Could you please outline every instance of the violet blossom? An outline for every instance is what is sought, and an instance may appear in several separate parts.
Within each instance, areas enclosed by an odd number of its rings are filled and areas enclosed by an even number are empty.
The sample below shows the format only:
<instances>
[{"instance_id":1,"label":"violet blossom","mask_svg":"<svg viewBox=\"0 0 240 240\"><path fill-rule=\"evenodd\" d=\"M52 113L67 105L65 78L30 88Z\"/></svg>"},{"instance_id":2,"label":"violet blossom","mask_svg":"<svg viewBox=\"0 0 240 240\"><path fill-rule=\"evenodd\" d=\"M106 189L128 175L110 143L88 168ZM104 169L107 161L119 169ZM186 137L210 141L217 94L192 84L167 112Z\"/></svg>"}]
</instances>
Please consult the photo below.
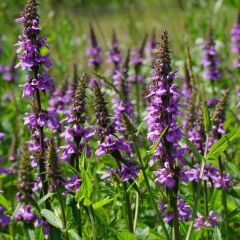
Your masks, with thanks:
<instances>
[{"instance_id":1,"label":"violet blossom","mask_svg":"<svg viewBox=\"0 0 240 240\"><path fill-rule=\"evenodd\" d=\"M233 60L233 67L238 68L240 67L240 12L239 10L236 23L232 26L231 33L231 50L233 54L236 54L236 59Z\"/></svg>"},{"instance_id":2,"label":"violet blossom","mask_svg":"<svg viewBox=\"0 0 240 240\"><path fill-rule=\"evenodd\" d=\"M215 47L215 42L211 33L210 34L208 38L203 47L203 52L204 56L202 62L204 69L203 78L212 82L219 80L221 78L221 74L218 67L219 67L220 61L219 56L218 58L217 53Z\"/></svg>"}]
</instances>

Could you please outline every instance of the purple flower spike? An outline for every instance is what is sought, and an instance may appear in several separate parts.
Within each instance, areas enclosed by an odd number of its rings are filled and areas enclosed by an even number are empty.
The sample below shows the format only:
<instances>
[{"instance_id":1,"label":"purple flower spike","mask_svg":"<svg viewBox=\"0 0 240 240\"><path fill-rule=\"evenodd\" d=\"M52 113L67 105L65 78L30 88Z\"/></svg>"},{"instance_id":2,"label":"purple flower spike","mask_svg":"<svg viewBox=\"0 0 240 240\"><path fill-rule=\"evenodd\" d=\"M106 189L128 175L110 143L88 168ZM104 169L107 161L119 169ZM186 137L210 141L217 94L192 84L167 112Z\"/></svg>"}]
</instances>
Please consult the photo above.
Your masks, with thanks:
<instances>
[{"instance_id":1,"label":"purple flower spike","mask_svg":"<svg viewBox=\"0 0 240 240\"><path fill-rule=\"evenodd\" d=\"M215 42L213 38L212 34L211 32L208 39L205 43L203 47L203 51L204 55L202 62L203 66L204 66L205 70L203 74L203 78L207 80L214 81L216 81L220 79L221 78L221 74L218 68L219 66L220 61L217 55L217 53L215 47Z\"/></svg>"},{"instance_id":2,"label":"purple flower spike","mask_svg":"<svg viewBox=\"0 0 240 240\"><path fill-rule=\"evenodd\" d=\"M146 119L148 127L148 139L155 145L164 129L168 127L167 133L165 135L158 144L154 153L153 158L150 163L151 167L156 161L161 159L163 167L156 171L155 170L156 181L171 189L175 187L176 181L176 173L174 169L175 159L178 159L180 163L184 163L183 153L185 152L179 146L178 142L181 138L182 133L181 131L181 127L177 126L177 117L180 112L178 111L180 98L182 94L178 91L178 86L173 83L175 77L177 79L176 72L172 72L168 46L168 36L166 31L163 32L158 54L155 59L152 79L152 83L147 99L149 99L148 115L147 115ZM170 148L172 152L168 152Z\"/></svg>"},{"instance_id":3,"label":"purple flower spike","mask_svg":"<svg viewBox=\"0 0 240 240\"><path fill-rule=\"evenodd\" d=\"M231 49L232 53L236 55L236 59L233 60L233 67L236 68L240 68L240 36L240 9L238 12L237 21L233 26L231 30Z\"/></svg>"},{"instance_id":4,"label":"purple flower spike","mask_svg":"<svg viewBox=\"0 0 240 240\"><path fill-rule=\"evenodd\" d=\"M122 59L121 54L119 47L119 45L116 34L115 29L113 32L112 44L111 48L109 52L108 62L113 63L114 65L114 70L117 70L119 65L120 64Z\"/></svg>"},{"instance_id":5,"label":"purple flower spike","mask_svg":"<svg viewBox=\"0 0 240 240\"><path fill-rule=\"evenodd\" d=\"M94 67L94 70L98 70L102 62L102 60L100 56L101 50L101 49L98 45L98 44L94 30L91 24L90 25L90 39L91 43L86 52L86 55L89 56L89 63L88 61L89 66Z\"/></svg>"}]
</instances>

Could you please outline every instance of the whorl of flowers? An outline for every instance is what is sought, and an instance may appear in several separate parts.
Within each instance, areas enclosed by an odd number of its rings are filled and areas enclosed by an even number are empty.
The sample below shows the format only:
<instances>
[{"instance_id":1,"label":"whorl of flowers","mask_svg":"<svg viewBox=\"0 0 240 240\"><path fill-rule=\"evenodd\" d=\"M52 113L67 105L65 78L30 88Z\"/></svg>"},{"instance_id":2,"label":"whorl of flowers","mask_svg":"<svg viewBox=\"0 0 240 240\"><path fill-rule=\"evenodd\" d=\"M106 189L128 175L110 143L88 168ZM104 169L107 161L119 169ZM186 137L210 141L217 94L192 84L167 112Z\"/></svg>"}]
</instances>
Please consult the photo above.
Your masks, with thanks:
<instances>
[{"instance_id":1,"label":"whorl of flowers","mask_svg":"<svg viewBox=\"0 0 240 240\"><path fill-rule=\"evenodd\" d=\"M152 166L156 161L161 159L161 168L155 172L157 178L156 180L170 188L174 188L176 183L175 175L174 171L175 167L175 158L177 158L181 164L184 161L183 156L183 152L178 143L182 134L179 126L177 126L177 117L179 113L178 107L181 94L178 91L178 86L172 82L176 76L176 72L172 72L171 65L171 60L169 54L170 53L169 48L168 35L167 31L163 31L160 44L153 68L152 84L150 87L150 91L148 95L149 101L148 114L146 118L148 126L148 139L152 142L153 146L158 140L163 130L168 127L167 133L160 141L154 153L153 158L150 163Z\"/></svg>"},{"instance_id":2,"label":"whorl of flowers","mask_svg":"<svg viewBox=\"0 0 240 240\"><path fill-rule=\"evenodd\" d=\"M97 125L101 128L98 129L98 133L101 140L98 143L98 148L95 153L98 156L104 155L108 153L112 155L116 160L119 166L119 170L115 171L108 167L108 171L111 175L114 174L118 174L122 179L126 181L132 177L135 178L139 171L139 169L133 167L131 160L124 160L122 156L121 152L124 154L129 156L132 151L132 146L128 143L126 141L123 136L117 137L116 134L116 129L111 121L108 111L106 102L104 98L104 94L101 92L100 88L95 81L94 90L94 106ZM108 177L108 174L104 176Z\"/></svg>"},{"instance_id":3,"label":"whorl of flowers","mask_svg":"<svg viewBox=\"0 0 240 240\"><path fill-rule=\"evenodd\" d=\"M141 44L139 48L133 51L132 50L132 55L131 59L130 64L134 65L134 66L136 69L140 67L143 63L144 59L144 53L147 40L147 35L145 34Z\"/></svg>"},{"instance_id":4,"label":"whorl of flowers","mask_svg":"<svg viewBox=\"0 0 240 240\"><path fill-rule=\"evenodd\" d=\"M59 188L63 187L63 184L64 180L62 175L61 172L58 154L57 151L54 139L52 138L50 138L47 152L46 161L47 159L46 166L46 175L48 179L51 184L50 185L53 190L57 188Z\"/></svg>"},{"instance_id":5,"label":"whorl of flowers","mask_svg":"<svg viewBox=\"0 0 240 240\"><path fill-rule=\"evenodd\" d=\"M235 24L233 26L231 30L231 49L232 53L236 54L237 59L234 59L233 63L233 67L238 68L240 67L240 9L238 12L237 20Z\"/></svg>"},{"instance_id":6,"label":"whorl of flowers","mask_svg":"<svg viewBox=\"0 0 240 240\"><path fill-rule=\"evenodd\" d=\"M18 179L18 186L19 192L17 193L17 197L23 204L18 211L15 217L17 221L31 222L36 219L36 215L32 212L31 207L29 204L33 198L33 194L34 180L31 164L30 154L28 148L27 144L25 144L22 149L21 151L20 158L20 164L18 172L19 172Z\"/></svg>"},{"instance_id":7,"label":"whorl of flowers","mask_svg":"<svg viewBox=\"0 0 240 240\"><path fill-rule=\"evenodd\" d=\"M214 140L215 138L216 140L221 138L223 134L225 134L224 126L225 118L225 110L227 99L229 95L229 90L225 91L218 103L216 109L215 114L214 112L213 123L212 129L213 133Z\"/></svg>"},{"instance_id":8,"label":"whorl of flowers","mask_svg":"<svg viewBox=\"0 0 240 240\"><path fill-rule=\"evenodd\" d=\"M63 114L67 113L67 107L68 107L71 100L72 91L69 92L69 87L70 89L69 83L66 81L65 81L60 88L56 89L49 100L49 109L48 107L49 112L55 112L58 114L64 113Z\"/></svg>"},{"instance_id":9,"label":"whorl of flowers","mask_svg":"<svg viewBox=\"0 0 240 240\"><path fill-rule=\"evenodd\" d=\"M34 178L31 164L31 160L30 155L27 144L24 144L23 148L21 149L20 156L20 160L18 172L18 188L19 192L17 194L17 198L22 201L26 202L33 197Z\"/></svg>"},{"instance_id":10,"label":"whorl of flowers","mask_svg":"<svg viewBox=\"0 0 240 240\"><path fill-rule=\"evenodd\" d=\"M218 216L212 211L210 211L208 216L206 217L203 216L199 213L197 213L197 219L196 217L194 225L195 231L199 231L201 228L202 227L213 227L217 225L219 221L223 220L221 219L223 218Z\"/></svg>"},{"instance_id":11,"label":"whorl of flowers","mask_svg":"<svg viewBox=\"0 0 240 240\"><path fill-rule=\"evenodd\" d=\"M87 56L89 56L89 60L88 62L89 66L94 67L94 70L98 70L102 61L101 56L100 58L101 49L98 44L94 30L91 24L90 25L90 45L87 50L86 53Z\"/></svg>"},{"instance_id":12,"label":"whorl of flowers","mask_svg":"<svg viewBox=\"0 0 240 240\"><path fill-rule=\"evenodd\" d=\"M110 49L109 53L108 62L110 62L114 64L114 70L117 70L119 68L119 64L120 64L122 59L121 54L121 52L119 46L119 42L118 42L115 30L113 30L112 43L111 49Z\"/></svg>"},{"instance_id":13,"label":"whorl of flowers","mask_svg":"<svg viewBox=\"0 0 240 240\"><path fill-rule=\"evenodd\" d=\"M190 206L185 203L183 199L178 196L177 204L178 212L178 217L179 221L185 220L183 221L189 221L190 219L191 210L190 212ZM169 208L167 204L166 204L162 201L160 201L160 211L163 216L163 219L165 222L169 222L173 220L173 212Z\"/></svg>"},{"instance_id":14,"label":"whorl of flowers","mask_svg":"<svg viewBox=\"0 0 240 240\"><path fill-rule=\"evenodd\" d=\"M222 174L218 167L209 164L204 167L203 177L201 179L200 176L200 166L199 164L195 164L192 169L186 168L184 170L182 181L194 182L198 182L200 179L206 181L208 186L210 187L214 186L216 188L222 188L226 191L233 182L232 178L228 175L230 174L224 173Z\"/></svg>"},{"instance_id":15,"label":"whorl of flowers","mask_svg":"<svg viewBox=\"0 0 240 240\"><path fill-rule=\"evenodd\" d=\"M208 38L203 47L203 58L202 63L204 67L204 69L203 78L207 80L214 81L218 80L221 78L221 74L218 67L219 67L220 59L219 61L215 47L215 43L212 32L210 31Z\"/></svg>"},{"instance_id":16,"label":"whorl of flowers","mask_svg":"<svg viewBox=\"0 0 240 240\"><path fill-rule=\"evenodd\" d=\"M156 34L156 30L155 27L152 31L152 33L151 37L148 42L147 45L147 49L148 49L150 54L149 58L151 61L154 56L155 51L157 46Z\"/></svg>"},{"instance_id":17,"label":"whorl of flowers","mask_svg":"<svg viewBox=\"0 0 240 240\"><path fill-rule=\"evenodd\" d=\"M31 223L36 219L36 215L33 213L30 205L25 205L27 206L21 206L15 217L17 221L21 221L29 223Z\"/></svg>"},{"instance_id":18,"label":"whorl of flowers","mask_svg":"<svg viewBox=\"0 0 240 240\"><path fill-rule=\"evenodd\" d=\"M143 82L144 80L144 76L140 74L140 72L142 65L144 61L145 53L145 48L147 40L147 35L145 34L141 44L140 47L135 50L131 52L131 57L130 64L134 66L135 74L132 74L130 77L131 82L134 83L139 82Z\"/></svg>"},{"instance_id":19,"label":"whorl of flowers","mask_svg":"<svg viewBox=\"0 0 240 240\"><path fill-rule=\"evenodd\" d=\"M74 165L76 157L80 155L83 150L85 145L91 138L94 135L95 131L92 126L84 126L86 119L86 111L85 107L86 101L86 90L87 84L89 77L84 73L79 80L78 86L74 96L72 102L71 110L66 119L67 126L65 126L65 131L61 134L65 139L66 146L61 147L63 150L62 159ZM87 145L87 151L88 157L90 154L90 146Z\"/></svg>"}]
</instances>

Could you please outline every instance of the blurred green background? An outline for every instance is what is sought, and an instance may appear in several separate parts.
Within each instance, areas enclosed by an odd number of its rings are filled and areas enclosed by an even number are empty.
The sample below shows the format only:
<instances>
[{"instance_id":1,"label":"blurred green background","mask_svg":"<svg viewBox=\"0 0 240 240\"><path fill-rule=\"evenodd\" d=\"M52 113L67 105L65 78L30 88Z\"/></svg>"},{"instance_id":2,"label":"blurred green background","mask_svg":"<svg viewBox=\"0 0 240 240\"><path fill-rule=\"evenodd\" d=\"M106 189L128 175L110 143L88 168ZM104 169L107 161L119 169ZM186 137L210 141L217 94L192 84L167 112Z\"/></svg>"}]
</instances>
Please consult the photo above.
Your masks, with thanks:
<instances>
[{"instance_id":1,"label":"blurred green background","mask_svg":"<svg viewBox=\"0 0 240 240\"><path fill-rule=\"evenodd\" d=\"M43 34L47 37L51 51L51 58L55 64L54 75L58 78L66 75L74 62L78 64L80 68L85 68L86 64L85 53L86 46L88 42L88 25L90 21L93 24L100 44L105 52L111 44L111 33L113 28L116 29L120 43L121 48L126 50L129 46L134 47L139 45L143 36L146 32L150 36L153 28L156 28L158 35L163 28L169 31L174 59L182 59L184 52L186 34L188 37L190 46L194 54L194 49L205 35L210 24L213 27L216 39L220 42L220 48L226 48L223 58L229 53L229 33L232 25L236 18L239 0L149 0L46 0L38 0L41 19L41 26L43 30ZM7 62L10 56L14 51L13 44L16 43L18 34L22 31L22 25L15 23L15 19L24 8L25 0L0 0L0 32L3 36L3 40L5 52L2 62Z\"/></svg>"}]
</instances>

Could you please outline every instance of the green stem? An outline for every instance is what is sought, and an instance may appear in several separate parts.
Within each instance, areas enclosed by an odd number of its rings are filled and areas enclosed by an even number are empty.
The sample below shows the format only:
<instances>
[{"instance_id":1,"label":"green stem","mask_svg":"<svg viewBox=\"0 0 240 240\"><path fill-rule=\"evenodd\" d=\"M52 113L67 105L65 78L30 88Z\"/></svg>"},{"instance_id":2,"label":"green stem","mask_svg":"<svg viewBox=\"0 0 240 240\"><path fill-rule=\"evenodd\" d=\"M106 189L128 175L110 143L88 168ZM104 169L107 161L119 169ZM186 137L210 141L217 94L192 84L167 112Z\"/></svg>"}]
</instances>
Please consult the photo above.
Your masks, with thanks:
<instances>
[{"instance_id":1,"label":"green stem","mask_svg":"<svg viewBox=\"0 0 240 240\"><path fill-rule=\"evenodd\" d=\"M136 191L136 201L135 208L134 223L134 231L135 233L137 222L138 217L139 205L139 195Z\"/></svg>"},{"instance_id":2,"label":"green stem","mask_svg":"<svg viewBox=\"0 0 240 240\"><path fill-rule=\"evenodd\" d=\"M76 202L74 202L72 206L71 204L72 212L72 214L76 222L77 226L78 235L82 238L82 230L81 223L82 225L81 213L81 209L78 209L76 206Z\"/></svg>"},{"instance_id":3,"label":"green stem","mask_svg":"<svg viewBox=\"0 0 240 240\"><path fill-rule=\"evenodd\" d=\"M57 197L60 204L61 211L62 221L63 227L65 231L66 229L66 225L67 227L66 222L66 218L65 214L63 201L61 193L60 194L59 189L56 189ZM69 239L68 234L66 231L66 239Z\"/></svg>"},{"instance_id":4,"label":"green stem","mask_svg":"<svg viewBox=\"0 0 240 240\"><path fill-rule=\"evenodd\" d=\"M140 92L138 80L137 77L138 79L138 75L136 75L136 84L135 88L136 92L136 106L137 118L137 122L140 123Z\"/></svg>"},{"instance_id":5,"label":"green stem","mask_svg":"<svg viewBox=\"0 0 240 240\"><path fill-rule=\"evenodd\" d=\"M226 192L222 186L222 203L224 211L224 218L226 219L228 215L227 202L227 197ZM218 161L219 167L221 178L222 180L223 176L224 170L222 161L221 156L219 156ZM226 240L228 240L228 225L227 221L224 221L225 234Z\"/></svg>"},{"instance_id":6,"label":"green stem","mask_svg":"<svg viewBox=\"0 0 240 240\"><path fill-rule=\"evenodd\" d=\"M173 209L173 220L174 234L174 238L175 240L179 240L179 224L178 215L177 202L177 198L174 192L172 190L170 194L170 199L171 205Z\"/></svg>"},{"instance_id":7,"label":"green stem","mask_svg":"<svg viewBox=\"0 0 240 240\"><path fill-rule=\"evenodd\" d=\"M131 207L130 198L129 194L127 190L128 189L127 187L127 183L125 182L123 182L124 195L125 199L126 207L127 212L128 220L129 231L133 233L134 233L133 219Z\"/></svg>"},{"instance_id":8,"label":"green stem","mask_svg":"<svg viewBox=\"0 0 240 240\"><path fill-rule=\"evenodd\" d=\"M205 164L205 160L206 159L202 158L199 181L197 185L197 191L194 203L192 214L192 221L190 223L187 234L186 239L186 240L190 240L191 235L193 228L196 215L197 211L197 207L200 194L201 187L203 175ZM204 157L206 157L208 150L208 139L209 137L207 133L206 135L206 139L205 146Z\"/></svg>"},{"instance_id":9,"label":"green stem","mask_svg":"<svg viewBox=\"0 0 240 240\"><path fill-rule=\"evenodd\" d=\"M89 212L89 214L92 230L93 236L93 240L96 240L96 233L94 220L92 212L92 208L90 207L88 208Z\"/></svg>"},{"instance_id":10,"label":"green stem","mask_svg":"<svg viewBox=\"0 0 240 240\"><path fill-rule=\"evenodd\" d=\"M186 240L190 240L191 235L194 223L195 217L196 217L198 201L200 194L201 186L202 182L202 178L205 164L205 160L203 159L201 164L200 177L199 181L197 185L197 190L195 199L192 213L192 221L190 223L187 234L186 239Z\"/></svg>"},{"instance_id":11,"label":"green stem","mask_svg":"<svg viewBox=\"0 0 240 240\"><path fill-rule=\"evenodd\" d=\"M137 145L136 146L136 141L134 141L133 144L139 160L141 165L141 169L143 173L144 178L148 191L150 195L151 202L153 206L158 218L163 230L165 236L167 240L171 240L170 236L168 232L162 217L160 213L157 205L155 201L152 189L151 189L147 174L145 170L145 166Z\"/></svg>"},{"instance_id":12,"label":"green stem","mask_svg":"<svg viewBox=\"0 0 240 240\"><path fill-rule=\"evenodd\" d=\"M207 186L207 182L205 179L204 184L204 199L205 211L205 215L207 219L209 215L208 202L208 191ZM209 236L210 238L209 233L207 230L207 240L209 240Z\"/></svg>"}]
</instances>

